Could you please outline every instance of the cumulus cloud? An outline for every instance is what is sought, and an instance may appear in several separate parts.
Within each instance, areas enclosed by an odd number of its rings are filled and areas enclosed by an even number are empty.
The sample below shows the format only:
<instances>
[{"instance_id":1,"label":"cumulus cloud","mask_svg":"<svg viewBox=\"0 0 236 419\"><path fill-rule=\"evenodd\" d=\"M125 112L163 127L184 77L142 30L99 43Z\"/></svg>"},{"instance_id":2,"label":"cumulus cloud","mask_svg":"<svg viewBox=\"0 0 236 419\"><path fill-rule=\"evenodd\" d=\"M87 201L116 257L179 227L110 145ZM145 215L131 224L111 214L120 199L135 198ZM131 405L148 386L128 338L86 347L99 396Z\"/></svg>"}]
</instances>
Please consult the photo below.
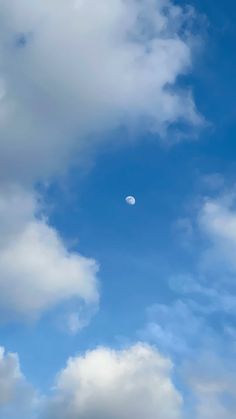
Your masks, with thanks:
<instances>
[{"instance_id":1,"label":"cumulus cloud","mask_svg":"<svg viewBox=\"0 0 236 419\"><path fill-rule=\"evenodd\" d=\"M45 177L62 171L68 163L74 152L82 152L101 140L101 132L115 128L122 124L133 123L141 119L144 126L162 135L170 124L183 121L196 125L202 122L196 110L190 91L175 87L176 80L191 69L193 37L190 22L195 19L194 11L189 8L184 9L166 0L127 0L103 0L96 4L93 0L69 0L53 1L2 0L0 12L0 60L1 64L0 77L0 176L6 178L16 177L27 179Z\"/></svg>"},{"instance_id":2,"label":"cumulus cloud","mask_svg":"<svg viewBox=\"0 0 236 419\"><path fill-rule=\"evenodd\" d=\"M102 138L108 138L107 133L121 126L135 126L141 122L142 127L163 136L170 125L181 122L196 126L202 123L189 90L178 87L178 78L191 70L194 37L191 26L196 18L193 8L176 6L168 0L102 0L97 3L91 0L37 0L33 2L26 0L2 0L0 10L0 223L1 230L0 245L0 311L9 315L37 315L65 299L77 297L87 302L96 300L96 265L94 261L68 251L58 233L38 213L40 206L33 191L34 183L47 180L64 172L70 164L81 161L86 153L100 144ZM81 327L81 320L74 311L68 320L70 330L75 331Z\"/></svg>"},{"instance_id":3,"label":"cumulus cloud","mask_svg":"<svg viewBox=\"0 0 236 419\"><path fill-rule=\"evenodd\" d=\"M0 418L7 418L11 419L22 418L26 415L33 413L33 409L37 406L37 397L35 392L27 382L21 371L18 356L17 354L9 353L5 353L4 349L0 346Z\"/></svg>"},{"instance_id":4,"label":"cumulus cloud","mask_svg":"<svg viewBox=\"0 0 236 419\"><path fill-rule=\"evenodd\" d=\"M186 361L182 370L182 376L185 380L185 386L182 386L182 392L175 387L173 380L173 365L169 358L162 356L155 348L143 343L139 343L122 350L116 350L106 347L97 348L86 353L69 359L66 366L58 373L52 393L44 396L37 394L23 376L17 354L5 353L2 347L0 351L0 418L19 419L65 419L91 419L95 418L110 419L128 419L132 416L138 419L186 419L190 417L194 419L234 419L236 412L236 393L235 366L230 365L227 359L223 360L211 353L199 354L193 362Z\"/></svg>"},{"instance_id":5,"label":"cumulus cloud","mask_svg":"<svg viewBox=\"0 0 236 419\"><path fill-rule=\"evenodd\" d=\"M0 195L0 222L3 227L0 242L0 311L2 320L23 317L35 318L39 316L42 312L51 308L60 303L73 297L78 299L78 308L80 300L90 305L98 303L98 295L96 275L98 267L95 261L84 257L77 253L69 252L57 232L47 224L47 220L37 213L40 207L36 195L16 187L10 187Z\"/></svg>"},{"instance_id":6,"label":"cumulus cloud","mask_svg":"<svg viewBox=\"0 0 236 419\"><path fill-rule=\"evenodd\" d=\"M44 419L64 418L73 419L79 418L86 419L100 418L105 419L126 419L133 417L140 419L148 418L153 419L179 419L181 415L182 399L172 382L171 374L172 366L170 360L163 357L152 347L142 344L138 344L125 350L118 351L107 348L99 348L89 352L84 355L69 359L66 367L59 374L56 383L54 396L48 401Z\"/></svg>"},{"instance_id":7,"label":"cumulus cloud","mask_svg":"<svg viewBox=\"0 0 236 419\"><path fill-rule=\"evenodd\" d=\"M236 392L235 369L227 359L223 360L212 353L199 354L193 362L186 361L182 370L182 374L188 387L188 392L179 393L173 382L173 366L169 358L163 357L155 348L145 344L140 343L126 349L116 350L106 347L98 348L68 360L66 367L59 372L51 395L39 396L26 379L21 371L18 355L11 353L5 353L4 349L0 347L0 418L19 419L37 418L42 419L66 418L71 419L91 419L95 418L110 419L127 419L134 415L137 419L184 419L190 417L194 419L234 419L236 412ZM192 395L190 401L187 396L190 391Z\"/></svg>"}]
</instances>

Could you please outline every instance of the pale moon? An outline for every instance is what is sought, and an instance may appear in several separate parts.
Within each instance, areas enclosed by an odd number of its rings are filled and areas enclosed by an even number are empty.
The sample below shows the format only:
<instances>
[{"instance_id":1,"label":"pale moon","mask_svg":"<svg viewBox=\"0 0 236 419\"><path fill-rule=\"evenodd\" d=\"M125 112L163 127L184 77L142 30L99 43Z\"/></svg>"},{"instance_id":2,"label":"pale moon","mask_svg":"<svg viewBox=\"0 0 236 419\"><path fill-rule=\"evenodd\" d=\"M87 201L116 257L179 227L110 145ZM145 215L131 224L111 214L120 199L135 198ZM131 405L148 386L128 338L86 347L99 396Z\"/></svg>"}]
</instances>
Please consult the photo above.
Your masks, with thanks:
<instances>
[{"instance_id":1,"label":"pale moon","mask_svg":"<svg viewBox=\"0 0 236 419\"><path fill-rule=\"evenodd\" d=\"M136 201L134 197L132 196L127 196L125 199L126 203L129 205L135 205Z\"/></svg>"}]
</instances>

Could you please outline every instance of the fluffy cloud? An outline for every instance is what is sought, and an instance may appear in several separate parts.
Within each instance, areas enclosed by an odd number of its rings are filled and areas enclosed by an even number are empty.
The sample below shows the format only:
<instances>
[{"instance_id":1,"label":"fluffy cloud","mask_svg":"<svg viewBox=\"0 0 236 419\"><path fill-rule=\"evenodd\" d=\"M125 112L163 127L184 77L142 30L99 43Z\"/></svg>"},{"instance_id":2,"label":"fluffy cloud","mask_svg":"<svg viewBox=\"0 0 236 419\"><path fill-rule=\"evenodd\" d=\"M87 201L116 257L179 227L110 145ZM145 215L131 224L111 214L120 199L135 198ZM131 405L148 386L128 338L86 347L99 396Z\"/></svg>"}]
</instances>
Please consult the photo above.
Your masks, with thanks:
<instances>
[{"instance_id":1,"label":"fluffy cloud","mask_svg":"<svg viewBox=\"0 0 236 419\"><path fill-rule=\"evenodd\" d=\"M182 419L182 398L172 382L172 364L169 359L162 357L156 349L140 343L124 350L117 351L106 347L87 352L84 356L79 356L69 359L65 368L58 374L52 395L39 398L26 381L21 372L17 354L4 354L4 349L0 350L0 418L8 417L11 419L22 418L26 419L34 417L38 419L45 419L64 418L73 419L78 418L127 419L134 415L137 419L143 419L147 416L151 419Z\"/></svg>"},{"instance_id":2,"label":"fluffy cloud","mask_svg":"<svg viewBox=\"0 0 236 419\"><path fill-rule=\"evenodd\" d=\"M1 228L0 247L0 311L9 315L36 315L64 300L77 297L89 303L97 299L95 262L67 250L59 234L37 215L40 208L32 190L35 182L44 180L63 172L70 164L77 163L107 135L103 134L122 125L136 126L140 120L144 128L163 135L169 126L182 121L195 126L201 123L190 92L177 87L178 77L191 70L193 38L191 31L191 22L195 20L194 10L180 7L167 0L102 0L98 3L91 0L37 0L33 2L26 0L2 0L0 10L0 223ZM72 332L80 328L83 322L74 311L69 317L69 327Z\"/></svg>"},{"instance_id":3,"label":"fluffy cloud","mask_svg":"<svg viewBox=\"0 0 236 419\"><path fill-rule=\"evenodd\" d=\"M65 368L59 372L52 395L39 397L26 380L21 371L19 360L17 354L5 353L3 348L0 349L0 419L29 419L33 417L39 419L63 419L92 418L115 419L128 419L133 415L138 419L183 419L191 417L195 419L234 419L236 412L236 394L235 367L227 365L227 360L223 361L210 353L197 357L194 363L186 362L182 372L189 390L182 395L174 386L172 376L172 364L170 360L161 356L155 348L140 343L126 349L118 351L106 347L87 352L86 354L69 359ZM187 396L191 390L192 395L190 401Z\"/></svg>"},{"instance_id":4,"label":"fluffy cloud","mask_svg":"<svg viewBox=\"0 0 236 419\"><path fill-rule=\"evenodd\" d=\"M52 395L39 396L27 382L21 371L17 354L7 353L1 348L0 353L0 418L19 419L35 418L40 419L67 419L91 419L95 418L110 419L129 419L132 415L139 419L186 419L190 417L194 419L234 419L236 412L236 393L235 366L231 367L227 360L223 361L210 353L196 356L194 363L187 361L182 371L187 387L187 392L182 388L183 394L178 391L173 382L173 365L169 359L162 356L155 348L148 345L140 343L123 350L113 350L107 347L99 348L69 359L66 366L57 376Z\"/></svg>"},{"instance_id":5,"label":"fluffy cloud","mask_svg":"<svg viewBox=\"0 0 236 419\"><path fill-rule=\"evenodd\" d=\"M37 406L37 399L36 394L25 379L21 371L17 354L9 353L5 353L4 349L0 347L0 418L10 418L8 419L28 417L28 414L33 413L33 408Z\"/></svg>"},{"instance_id":6,"label":"fluffy cloud","mask_svg":"<svg viewBox=\"0 0 236 419\"><path fill-rule=\"evenodd\" d=\"M65 369L60 372L56 383L55 394L48 403L44 418L50 419L55 417L73 419L77 418L86 419L100 418L105 419L126 419L133 417L140 419L148 418L153 419L179 419L181 415L182 398L173 385L171 378L172 365L168 359L164 358L154 349L149 346L138 344L126 350L117 351L106 348L101 348L88 352L84 355L69 360Z\"/></svg>"},{"instance_id":7,"label":"fluffy cloud","mask_svg":"<svg viewBox=\"0 0 236 419\"><path fill-rule=\"evenodd\" d=\"M53 1L2 0L0 12L0 139L0 174L4 179L15 177L29 179L48 176L64 169L75 152L87 151L96 142L101 142L101 132L118 127L120 124L135 123L141 119L144 126L162 135L169 125L179 121L197 125L201 122L189 91L174 87L178 77L191 69L192 37L190 26L195 17L192 9L184 9L174 5L169 0L127 0L103 0L97 3L92 0L69 0Z\"/></svg>"},{"instance_id":8,"label":"fluffy cloud","mask_svg":"<svg viewBox=\"0 0 236 419\"><path fill-rule=\"evenodd\" d=\"M78 308L80 300L88 304L97 304L98 296L96 275L98 267L95 261L84 257L76 253L69 252L57 232L47 224L46 220L38 215L39 205L36 196L16 187L4 190L0 196L0 222L3 227L0 242L0 310L2 319L9 319L16 317L36 317L46 310L73 297L78 299Z\"/></svg>"}]
</instances>

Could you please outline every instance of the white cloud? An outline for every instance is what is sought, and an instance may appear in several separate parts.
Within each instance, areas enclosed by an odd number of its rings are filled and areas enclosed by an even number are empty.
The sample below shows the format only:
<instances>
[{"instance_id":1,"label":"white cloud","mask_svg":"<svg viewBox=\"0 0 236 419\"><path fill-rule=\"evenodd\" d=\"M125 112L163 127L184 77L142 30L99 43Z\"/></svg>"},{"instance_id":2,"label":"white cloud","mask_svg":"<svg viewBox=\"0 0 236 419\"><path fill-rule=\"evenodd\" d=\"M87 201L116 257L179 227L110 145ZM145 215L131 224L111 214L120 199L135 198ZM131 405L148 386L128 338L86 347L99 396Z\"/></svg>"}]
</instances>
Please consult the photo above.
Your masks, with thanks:
<instances>
[{"instance_id":1,"label":"white cloud","mask_svg":"<svg viewBox=\"0 0 236 419\"><path fill-rule=\"evenodd\" d=\"M98 295L96 274L98 268L95 261L84 257L77 253L69 252L66 248L61 238L55 230L47 224L46 220L36 215L40 207L36 197L32 193L18 187L11 187L0 194L0 222L2 226L2 234L0 240L0 305L1 319L6 320L18 317L35 318L45 311L64 301L68 301L71 297L78 298L78 308L81 300L87 304L96 304L98 300Z\"/></svg>"},{"instance_id":2,"label":"white cloud","mask_svg":"<svg viewBox=\"0 0 236 419\"><path fill-rule=\"evenodd\" d=\"M159 354L155 349L143 344L138 344L128 349L117 351L106 348L99 348L77 357L69 359L66 368L60 372L56 381L55 394L48 403L44 418L50 419L59 418L75 419L79 417L83 419L126 419L133 417L140 419L180 419L181 415L182 399L172 383L171 374L172 365L170 361Z\"/></svg>"},{"instance_id":3,"label":"white cloud","mask_svg":"<svg viewBox=\"0 0 236 419\"><path fill-rule=\"evenodd\" d=\"M144 340L155 343L159 349L165 353L176 355L181 355L183 358L200 346L210 332L206 328L204 320L199 313L196 315L188 301L186 302L179 300L171 304L156 304L148 308L147 313L147 323L144 328L137 334Z\"/></svg>"},{"instance_id":4,"label":"white cloud","mask_svg":"<svg viewBox=\"0 0 236 419\"><path fill-rule=\"evenodd\" d=\"M21 381L22 377L19 367L18 358L16 354L4 354L4 349L0 347L0 406L9 403L16 395L16 389Z\"/></svg>"},{"instance_id":5,"label":"white cloud","mask_svg":"<svg viewBox=\"0 0 236 419\"><path fill-rule=\"evenodd\" d=\"M135 125L141 121L144 127L163 135L169 125L183 120L196 126L201 123L190 92L176 87L177 78L191 70L193 42L190 23L196 19L193 9L176 6L168 0L102 0L98 3L91 0L37 0L33 2L26 0L2 0L0 11L0 223L1 228L0 247L0 311L9 318L16 316L36 316L64 300L77 297L89 303L97 300L96 272L98 267L94 261L68 251L58 233L45 220L37 216L40 206L32 190L35 181L46 180L66 170L69 164L80 161L89 150L100 143L104 133L123 125ZM80 328L76 312L69 320L69 328L74 330Z\"/></svg>"},{"instance_id":6,"label":"white cloud","mask_svg":"<svg viewBox=\"0 0 236 419\"><path fill-rule=\"evenodd\" d=\"M203 258L203 264L209 269L214 270L214 266L217 270L220 268L224 270L225 274L235 273L236 269L235 253L236 249L236 221L235 198L235 194L233 190L231 192L221 196L217 199L206 199L202 207L198 218L199 226L202 232L208 240L209 245L204 257Z\"/></svg>"},{"instance_id":7,"label":"white cloud","mask_svg":"<svg viewBox=\"0 0 236 419\"><path fill-rule=\"evenodd\" d=\"M189 307L205 315L220 311L226 314L235 316L236 290L235 284L236 262L235 256L236 250L236 200L235 187L230 190L222 191L217 195L205 197L201 200L197 210L189 219L189 223L193 226L192 235L195 239L192 243L192 252L195 256L191 274L173 275L169 282L171 289L184 297Z\"/></svg>"},{"instance_id":8,"label":"white cloud","mask_svg":"<svg viewBox=\"0 0 236 419\"><path fill-rule=\"evenodd\" d=\"M181 373L186 383L181 392L176 389L173 380L174 366L169 358L164 357L153 347L146 344L139 343L123 350L116 350L106 347L98 348L69 359L65 368L58 373L52 394L40 396L33 389L22 374L17 354L6 353L0 348L0 418L19 419L65 419L94 419L128 419L132 417L140 419L186 419L190 417L194 419L234 419L236 412L236 395L235 366L230 365L227 359L223 360L210 353L196 356L193 362L186 361Z\"/></svg>"},{"instance_id":9,"label":"white cloud","mask_svg":"<svg viewBox=\"0 0 236 419\"><path fill-rule=\"evenodd\" d=\"M227 359L223 360L210 353L196 359L194 363L186 365L185 374L188 385L194 395L195 401L191 407L191 417L198 419L233 419L236 415L236 392L235 369L234 365L231 365L231 369L227 363Z\"/></svg>"},{"instance_id":10,"label":"white cloud","mask_svg":"<svg viewBox=\"0 0 236 419\"><path fill-rule=\"evenodd\" d=\"M198 125L201 121L189 91L176 88L175 83L178 77L191 69L193 37L191 33L191 23L195 18L193 9L174 6L169 0L127 0L102 0L97 3L92 0L58 0L29 2L26 0L3 0L1 4L0 17L0 82L0 176L6 179L12 178L35 179L61 172L75 153L86 150L101 140L101 132L118 127L120 124L133 123L142 120L142 125L162 135L169 124L183 120L191 124Z\"/></svg>"},{"instance_id":11,"label":"white cloud","mask_svg":"<svg viewBox=\"0 0 236 419\"><path fill-rule=\"evenodd\" d=\"M79 314L77 312L73 312L69 314L68 319L68 328L71 334L73 335L77 333L80 329L84 327L84 323L80 321Z\"/></svg>"},{"instance_id":12,"label":"white cloud","mask_svg":"<svg viewBox=\"0 0 236 419\"><path fill-rule=\"evenodd\" d=\"M21 371L19 361L17 354L11 353L5 353L4 349L0 347L0 418L7 418L11 419L16 418L26 417L30 411L31 415L34 407L37 407L37 397L35 392L25 379Z\"/></svg>"},{"instance_id":13,"label":"white cloud","mask_svg":"<svg viewBox=\"0 0 236 419\"><path fill-rule=\"evenodd\" d=\"M217 196L215 192L213 197L205 197L202 201L197 213L192 217L195 228L194 232L198 237L199 242L196 248L196 256L195 276L187 275L173 278L171 282L172 288L181 294L189 308L195 312L196 318L201 318L208 327L204 337L204 326L197 333L203 337L201 347L195 347L194 359L187 362L188 366L185 376L188 388L193 394L195 401L195 405L192 404L190 417L198 419L233 419L236 415L235 349L235 331L233 326L235 322L236 292L235 281L236 265L235 261L236 245L236 209L235 188L226 191L222 190L224 183L223 179L212 177L214 181L220 179L221 183L217 186L220 191ZM190 319L185 319L188 324Z\"/></svg>"},{"instance_id":14,"label":"white cloud","mask_svg":"<svg viewBox=\"0 0 236 419\"><path fill-rule=\"evenodd\" d=\"M147 310L147 324L138 335L150 342L153 342L163 351L175 359L175 371L185 391L184 412L183 418L204 419L232 419L236 417L235 343L235 336L236 292L235 281L236 265L235 261L236 247L236 202L235 188L222 194L223 182L217 197L214 189L214 197L208 197L201 200L197 212L192 213L188 224L192 225L192 252L194 256L191 272L178 275L174 273L169 282L175 301L165 305L157 304ZM189 237L187 228L186 236Z\"/></svg>"}]
</instances>

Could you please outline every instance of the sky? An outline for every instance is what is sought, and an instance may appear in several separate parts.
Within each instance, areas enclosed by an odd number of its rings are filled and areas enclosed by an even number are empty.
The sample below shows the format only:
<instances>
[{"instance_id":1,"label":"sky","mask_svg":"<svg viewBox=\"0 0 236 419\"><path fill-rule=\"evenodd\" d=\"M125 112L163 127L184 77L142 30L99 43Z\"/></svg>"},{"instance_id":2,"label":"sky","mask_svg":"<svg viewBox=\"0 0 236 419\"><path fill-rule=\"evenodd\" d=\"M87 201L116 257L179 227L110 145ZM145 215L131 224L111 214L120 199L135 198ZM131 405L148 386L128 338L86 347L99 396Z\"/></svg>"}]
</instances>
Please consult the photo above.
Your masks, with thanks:
<instances>
[{"instance_id":1,"label":"sky","mask_svg":"<svg viewBox=\"0 0 236 419\"><path fill-rule=\"evenodd\" d=\"M236 84L235 29L236 7L233 1L168 0L39 0L0 0L0 358L0 419L160 419L236 419L236 260L236 155L235 94ZM129 206L124 200L127 195L135 196L137 205Z\"/></svg>"}]
</instances>

